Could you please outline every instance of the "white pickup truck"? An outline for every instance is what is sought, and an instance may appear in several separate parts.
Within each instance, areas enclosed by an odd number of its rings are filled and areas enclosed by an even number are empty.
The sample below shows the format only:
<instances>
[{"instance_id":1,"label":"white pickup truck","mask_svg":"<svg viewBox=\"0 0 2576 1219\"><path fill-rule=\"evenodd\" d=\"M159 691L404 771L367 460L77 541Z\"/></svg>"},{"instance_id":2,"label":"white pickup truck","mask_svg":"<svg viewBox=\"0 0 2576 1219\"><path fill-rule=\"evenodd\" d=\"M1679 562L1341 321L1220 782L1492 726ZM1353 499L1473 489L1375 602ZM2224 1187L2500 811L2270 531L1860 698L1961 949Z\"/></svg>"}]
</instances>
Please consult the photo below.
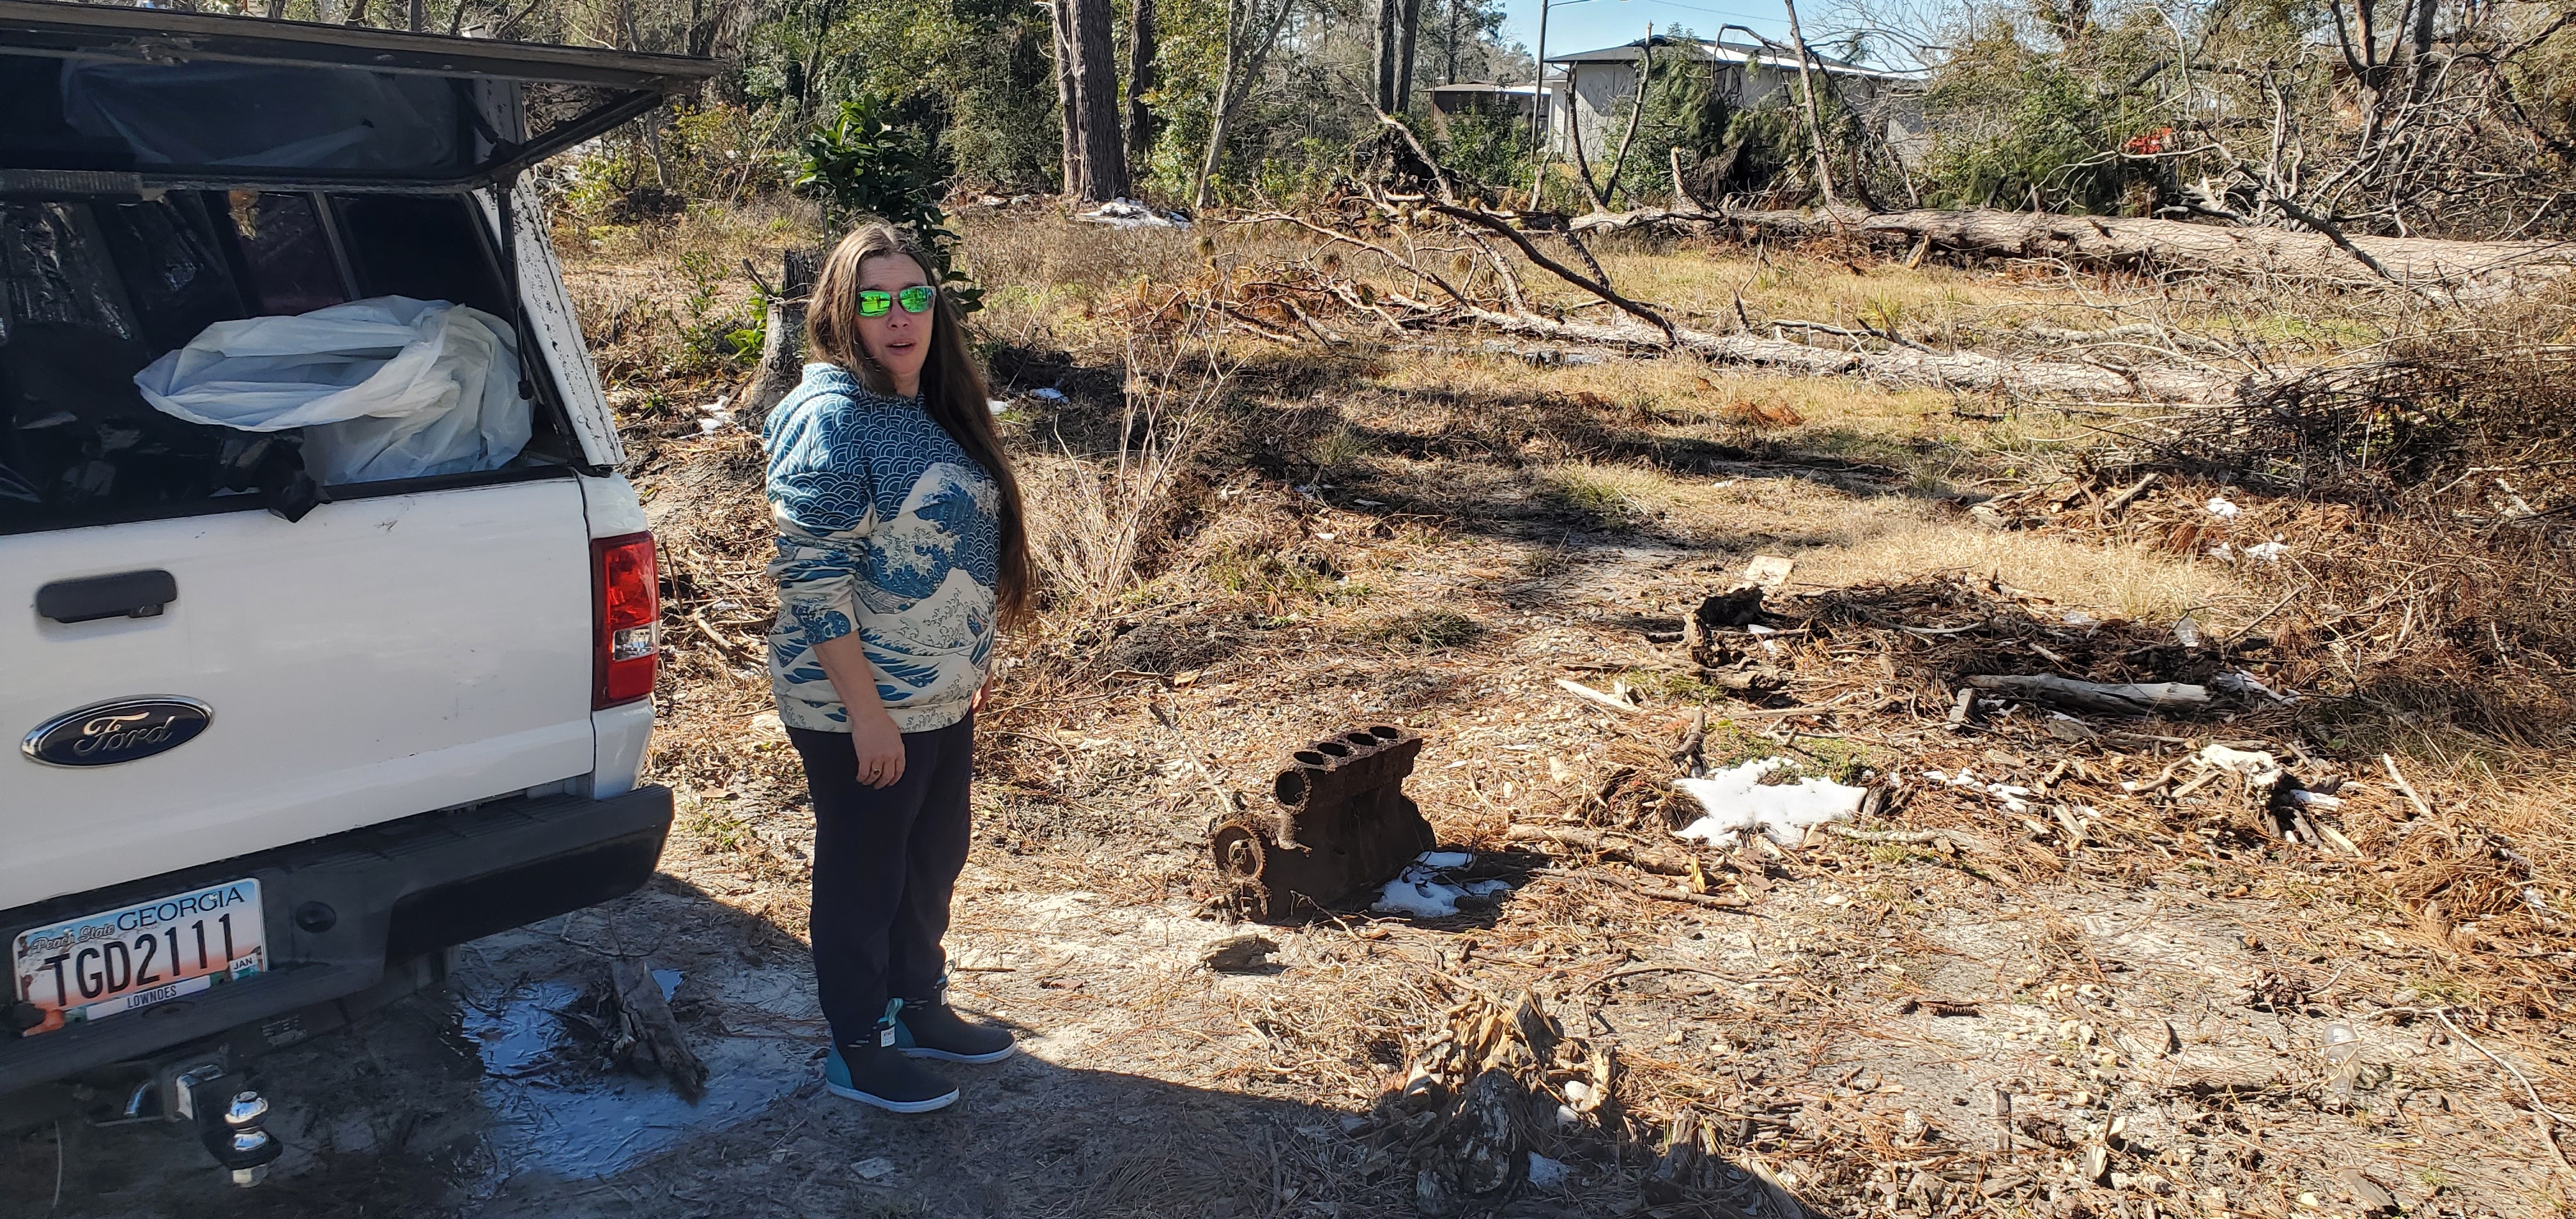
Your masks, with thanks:
<instances>
[{"instance_id":1,"label":"white pickup truck","mask_svg":"<svg viewBox=\"0 0 2576 1219\"><path fill-rule=\"evenodd\" d=\"M88 1105L190 1120L240 1181L277 1153L232 1063L262 1046L298 1040L442 976L447 947L632 891L652 875L672 815L668 789L640 785L657 655L655 552L536 203L519 176L539 159L615 128L711 73L705 61L120 7L0 0L0 725L20 746L0 760L0 941L13 966L0 1001L0 1131ZM315 479L293 432L244 432L177 419L139 396L135 375L217 321L290 315L376 297L468 305L514 331L528 439L498 467L341 485Z\"/></svg>"}]
</instances>

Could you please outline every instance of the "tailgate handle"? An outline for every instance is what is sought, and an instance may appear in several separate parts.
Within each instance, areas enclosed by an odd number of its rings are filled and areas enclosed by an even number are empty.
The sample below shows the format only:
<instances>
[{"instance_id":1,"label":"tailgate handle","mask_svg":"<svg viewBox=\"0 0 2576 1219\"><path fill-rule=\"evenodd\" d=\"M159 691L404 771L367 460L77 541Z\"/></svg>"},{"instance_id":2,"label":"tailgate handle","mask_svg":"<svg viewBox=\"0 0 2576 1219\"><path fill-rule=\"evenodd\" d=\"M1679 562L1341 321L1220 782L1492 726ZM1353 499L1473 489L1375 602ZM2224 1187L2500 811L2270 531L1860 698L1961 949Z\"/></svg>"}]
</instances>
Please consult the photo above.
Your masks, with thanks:
<instances>
[{"instance_id":1,"label":"tailgate handle","mask_svg":"<svg viewBox=\"0 0 2576 1219\"><path fill-rule=\"evenodd\" d=\"M151 569L77 580L55 581L38 588L35 605L40 615L67 624L117 617L145 618L160 615L177 596L175 577L167 570Z\"/></svg>"}]
</instances>

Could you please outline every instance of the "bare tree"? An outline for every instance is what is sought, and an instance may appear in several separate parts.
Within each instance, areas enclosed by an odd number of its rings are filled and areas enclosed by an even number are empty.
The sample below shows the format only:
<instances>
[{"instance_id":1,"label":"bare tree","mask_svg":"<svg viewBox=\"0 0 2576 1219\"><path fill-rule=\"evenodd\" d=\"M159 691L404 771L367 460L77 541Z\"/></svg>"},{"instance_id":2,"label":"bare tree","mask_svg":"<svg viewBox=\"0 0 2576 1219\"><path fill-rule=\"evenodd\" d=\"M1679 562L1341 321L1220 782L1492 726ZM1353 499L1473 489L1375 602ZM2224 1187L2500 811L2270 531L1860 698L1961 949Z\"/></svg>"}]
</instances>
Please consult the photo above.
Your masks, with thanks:
<instances>
[{"instance_id":1,"label":"bare tree","mask_svg":"<svg viewBox=\"0 0 2576 1219\"><path fill-rule=\"evenodd\" d=\"M1447 34L1444 46L1445 56L1444 84L1456 84L1459 65L1458 44L1460 33L1462 0L1449 0L1449 16Z\"/></svg>"},{"instance_id":2,"label":"bare tree","mask_svg":"<svg viewBox=\"0 0 2576 1219\"><path fill-rule=\"evenodd\" d=\"M1083 197L1084 161L1081 148L1082 126L1078 87L1075 79L1071 7L1075 0L1053 0L1049 5L1062 137L1061 171L1063 192L1068 198Z\"/></svg>"},{"instance_id":3,"label":"bare tree","mask_svg":"<svg viewBox=\"0 0 2576 1219\"><path fill-rule=\"evenodd\" d=\"M1400 21L1399 16L1403 0L1376 0L1373 13L1374 27L1372 47L1372 97L1375 110L1390 114L1398 107L1394 92Z\"/></svg>"},{"instance_id":4,"label":"bare tree","mask_svg":"<svg viewBox=\"0 0 2576 1219\"><path fill-rule=\"evenodd\" d=\"M1824 204L1829 208L1837 205L1820 119L1814 75L1810 72L1808 47L1803 37L1793 0L1783 0L1787 15L1791 43L1796 54L1804 122L1813 151L1818 184Z\"/></svg>"},{"instance_id":5,"label":"bare tree","mask_svg":"<svg viewBox=\"0 0 2576 1219\"><path fill-rule=\"evenodd\" d=\"M1421 0L1402 0L1401 18L1397 54L1397 67L1392 95L1393 105L1386 109L1392 113L1408 108L1412 92L1417 42L1421 13Z\"/></svg>"},{"instance_id":6,"label":"bare tree","mask_svg":"<svg viewBox=\"0 0 2576 1219\"><path fill-rule=\"evenodd\" d=\"M1082 173L1078 197L1088 202L1104 202L1131 194L1120 124L1117 63L1111 28L1109 0L1059 0L1071 7L1071 42L1076 126L1068 132L1068 139L1079 138Z\"/></svg>"},{"instance_id":7,"label":"bare tree","mask_svg":"<svg viewBox=\"0 0 2576 1219\"><path fill-rule=\"evenodd\" d=\"M1210 204L1210 182L1221 159L1230 124L1242 100L1258 82L1294 8L1295 0L1228 0L1224 60L1212 116L1209 141L1202 164L1195 177L1191 191L1193 206L1203 208Z\"/></svg>"},{"instance_id":8,"label":"bare tree","mask_svg":"<svg viewBox=\"0 0 2576 1219\"><path fill-rule=\"evenodd\" d=\"M1126 85L1127 158L1131 167L1143 165L1149 160L1154 134L1154 119L1146 100L1146 94L1154 86L1157 53L1154 0L1132 0L1129 70Z\"/></svg>"}]
</instances>

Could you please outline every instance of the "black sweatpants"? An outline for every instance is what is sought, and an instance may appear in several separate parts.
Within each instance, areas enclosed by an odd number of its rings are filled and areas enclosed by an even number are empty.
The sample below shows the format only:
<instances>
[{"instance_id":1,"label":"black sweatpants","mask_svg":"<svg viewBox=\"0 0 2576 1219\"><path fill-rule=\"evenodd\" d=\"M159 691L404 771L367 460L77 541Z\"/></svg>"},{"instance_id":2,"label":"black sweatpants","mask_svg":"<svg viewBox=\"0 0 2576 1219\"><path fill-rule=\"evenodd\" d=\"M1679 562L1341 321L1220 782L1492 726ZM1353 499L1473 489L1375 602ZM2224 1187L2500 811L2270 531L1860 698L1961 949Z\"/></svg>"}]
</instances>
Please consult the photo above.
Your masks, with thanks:
<instances>
[{"instance_id":1,"label":"black sweatpants","mask_svg":"<svg viewBox=\"0 0 2576 1219\"><path fill-rule=\"evenodd\" d=\"M949 728L904 734L905 768L900 781L882 790L860 783L850 735L790 727L787 734L804 762L816 820L809 927L819 1000L837 1045L871 1044L889 998L929 998L945 969L943 942L954 886L969 852L973 715Z\"/></svg>"}]
</instances>

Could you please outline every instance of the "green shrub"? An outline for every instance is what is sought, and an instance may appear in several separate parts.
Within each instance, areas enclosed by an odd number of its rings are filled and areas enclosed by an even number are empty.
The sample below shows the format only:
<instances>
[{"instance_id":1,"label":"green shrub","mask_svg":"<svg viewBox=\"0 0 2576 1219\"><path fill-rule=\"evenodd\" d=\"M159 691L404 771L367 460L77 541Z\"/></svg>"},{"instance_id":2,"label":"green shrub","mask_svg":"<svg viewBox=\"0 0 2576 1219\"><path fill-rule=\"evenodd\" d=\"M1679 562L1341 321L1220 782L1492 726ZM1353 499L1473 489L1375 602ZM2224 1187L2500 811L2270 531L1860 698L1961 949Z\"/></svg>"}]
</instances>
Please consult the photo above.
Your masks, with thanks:
<instances>
[{"instance_id":1,"label":"green shrub","mask_svg":"<svg viewBox=\"0 0 2576 1219\"><path fill-rule=\"evenodd\" d=\"M982 292L954 267L954 250L959 238L947 225L940 203L945 179L926 139L913 131L888 125L880 116L884 107L876 101L843 102L833 120L817 128L804 142L793 188L824 203L827 228L843 229L866 217L878 217L914 235L937 265L927 269L962 314L980 309Z\"/></svg>"},{"instance_id":2,"label":"green shrub","mask_svg":"<svg viewBox=\"0 0 2576 1219\"><path fill-rule=\"evenodd\" d=\"M680 271L691 280L691 292L682 304L682 316L675 319L681 340L684 371L700 371L724 363L743 365L756 361L764 341L767 300L756 292L737 310L720 306L725 273L716 255L703 251L688 251L679 256Z\"/></svg>"},{"instance_id":3,"label":"green shrub","mask_svg":"<svg viewBox=\"0 0 2576 1219\"><path fill-rule=\"evenodd\" d=\"M1494 203L1529 180L1532 133L1530 123L1516 116L1469 110L1447 120L1445 137L1433 145L1433 152L1458 189Z\"/></svg>"}]
</instances>

